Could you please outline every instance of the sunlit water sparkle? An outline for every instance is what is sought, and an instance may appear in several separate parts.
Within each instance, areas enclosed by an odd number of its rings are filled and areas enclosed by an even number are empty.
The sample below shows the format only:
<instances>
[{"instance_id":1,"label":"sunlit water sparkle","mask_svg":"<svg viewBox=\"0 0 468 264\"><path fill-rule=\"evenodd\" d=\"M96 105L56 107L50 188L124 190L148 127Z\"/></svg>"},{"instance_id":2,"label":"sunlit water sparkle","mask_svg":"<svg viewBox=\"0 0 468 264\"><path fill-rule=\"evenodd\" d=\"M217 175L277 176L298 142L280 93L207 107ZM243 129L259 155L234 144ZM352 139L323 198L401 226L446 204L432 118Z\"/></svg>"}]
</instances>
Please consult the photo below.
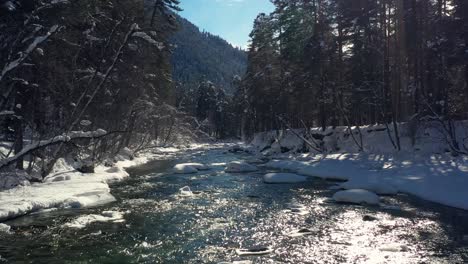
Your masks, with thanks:
<instances>
[{"instance_id":1,"label":"sunlit water sparkle","mask_svg":"<svg viewBox=\"0 0 468 264\"><path fill-rule=\"evenodd\" d=\"M329 199L335 191L328 188L335 183L315 179L299 184L270 185L262 183L262 175L270 170L264 169L256 173L231 174L223 172L224 165L229 161L252 158L245 154L225 154L222 148L183 155L178 161L190 161L207 163L214 169L193 175L176 175L169 173L170 169L177 161L156 161L138 169L130 170L132 179L113 185L112 192L119 201L103 207L82 210L52 211L20 218L9 222L15 232L10 235L0 234L0 262L35 263L214 263L240 261L251 261L255 263L463 263L468 261L468 212L438 205L403 195L392 197L383 197L383 203L402 208L396 211L394 207L373 207L330 203ZM103 211L125 211L125 223L93 223L82 229L66 228L65 224L84 214L98 214ZM235 250L252 247L271 247L272 253L260 256L239 256ZM189 196L180 195L179 189L188 185L194 194ZM307 228L307 235L291 237L291 232Z\"/></svg>"}]
</instances>

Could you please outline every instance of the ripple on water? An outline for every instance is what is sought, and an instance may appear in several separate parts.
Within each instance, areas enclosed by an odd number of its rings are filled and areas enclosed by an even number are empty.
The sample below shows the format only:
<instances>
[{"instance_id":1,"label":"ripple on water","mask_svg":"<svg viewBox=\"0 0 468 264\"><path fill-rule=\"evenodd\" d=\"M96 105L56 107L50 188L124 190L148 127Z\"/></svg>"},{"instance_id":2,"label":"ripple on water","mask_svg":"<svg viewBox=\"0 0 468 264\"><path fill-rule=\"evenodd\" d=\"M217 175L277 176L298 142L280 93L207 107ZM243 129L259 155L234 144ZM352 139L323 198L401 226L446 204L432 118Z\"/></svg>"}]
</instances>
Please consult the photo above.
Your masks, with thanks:
<instances>
[{"instance_id":1,"label":"ripple on water","mask_svg":"<svg viewBox=\"0 0 468 264\"><path fill-rule=\"evenodd\" d=\"M50 211L51 217L42 224L51 228L38 231L25 230L12 226L14 239L0 239L0 255L22 262L29 262L34 258L51 262L57 261L56 256L75 262L170 263L420 263L461 263L468 257L464 235L468 236L468 227L464 216L453 220L456 210L415 202L406 196L384 197L383 202L403 209L346 205L327 202L334 192L328 188L333 184L318 180L296 185L264 185L261 178L266 171L234 175L222 172L226 164L234 160L245 159L250 157L231 154L222 155L218 152L200 152L196 161L211 165L212 171L191 176L153 173L139 174L124 184L118 184L111 190L119 201L106 207L80 212L85 215L98 214L106 210L131 212L125 215L126 224L91 223L81 230L63 232L61 227L70 217L55 217ZM272 249L269 254L258 256L239 256L235 249L247 249L260 246ZM188 186L194 196L184 197L177 195L184 186ZM462 233L453 226L466 226ZM373 216L375 221L365 221L365 216ZM166 167L170 169L174 164L168 163ZM37 234L41 235L41 239L35 239ZM8 240L8 245L1 241Z\"/></svg>"}]
</instances>

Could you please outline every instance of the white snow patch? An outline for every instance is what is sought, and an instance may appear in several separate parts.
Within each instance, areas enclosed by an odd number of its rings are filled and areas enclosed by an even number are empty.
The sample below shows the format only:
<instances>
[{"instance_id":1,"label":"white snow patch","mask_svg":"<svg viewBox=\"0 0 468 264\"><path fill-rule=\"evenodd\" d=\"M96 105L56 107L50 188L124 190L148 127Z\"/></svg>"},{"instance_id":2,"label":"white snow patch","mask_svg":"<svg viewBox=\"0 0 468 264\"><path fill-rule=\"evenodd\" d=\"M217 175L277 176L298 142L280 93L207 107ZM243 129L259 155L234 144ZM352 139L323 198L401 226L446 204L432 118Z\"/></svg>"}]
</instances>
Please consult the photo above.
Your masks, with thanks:
<instances>
[{"instance_id":1,"label":"white snow patch","mask_svg":"<svg viewBox=\"0 0 468 264\"><path fill-rule=\"evenodd\" d=\"M193 192L191 190L189 186L186 186L179 189L179 195L182 196L188 197L189 196L193 196Z\"/></svg>"},{"instance_id":2,"label":"white snow patch","mask_svg":"<svg viewBox=\"0 0 468 264\"><path fill-rule=\"evenodd\" d=\"M8 225L1 223L0 224L0 233L10 233L11 227Z\"/></svg>"},{"instance_id":3,"label":"white snow patch","mask_svg":"<svg viewBox=\"0 0 468 264\"><path fill-rule=\"evenodd\" d=\"M46 178L44 183L38 183L27 186L19 186L15 188L0 192L0 221L2 221L45 209L58 208L83 208L101 205L115 201L115 198L111 195L108 183L110 182L123 180L129 176L123 168L139 165L148 162L151 157L151 153L146 156L142 156L129 160L124 160L116 162L114 168L110 168L103 166L97 166L94 173L83 174L76 171L70 171L71 166L58 162L55 172Z\"/></svg>"},{"instance_id":4,"label":"white snow patch","mask_svg":"<svg viewBox=\"0 0 468 264\"><path fill-rule=\"evenodd\" d=\"M265 183L296 183L308 181L306 177L295 174L289 173L269 173L265 175L264 176L263 178Z\"/></svg>"},{"instance_id":5,"label":"white snow patch","mask_svg":"<svg viewBox=\"0 0 468 264\"><path fill-rule=\"evenodd\" d=\"M124 217L124 213L116 211L104 211L99 215L95 214L85 215L79 217L69 223L66 223L64 226L71 228L83 228L92 223L97 222L109 222L118 223L125 222Z\"/></svg>"},{"instance_id":6,"label":"white snow patch","mask_svg":"<svg viewBox=\"0 0 468 264\"><path fill-rule=\"evenodd\" d=\"M337 202L346 202L358 204L363 204L378 205L380 201L379 197L374 193L366 190L360 189L354 189L350 190L340 191L333 195L333 199Z\"/></svg>"},{"instance_id":7,"label":"white snow patch","mask_svg":"<svg viewBox=\"0 0 468 264\"><path fill-rule=\"evenodd\" d=\"M332 160L323 160L307 166L306 166L299 170L297 173L301 175L311 176L320 178L324 179L337 180L348 180L351 176L356 174L354 167L350 166L346 163L339 163Z\"/></svg>"},{"instance_id":8,"label":"white snow patch","mask_svg":"<svg viewBox=\"0 0 468 264\"><path fill-rule=\"evenodd\" d=\"M305 163L297 161L281 160L272 160L265 164L265 167L276 169L284 171L289 171L296 172L301 169L305 167L306 165Z\"/></svg>"},{"instance_id":9,"label":"white snow patch","mask_svg":"<svg viewBox=\"0 0 468 264\"><path fill-rule=\"evenodd\" d=\"M378 178L371 179L362 177L363 178L354 178L347 182L343 183L338 186L342 188L343 189L362 189L374 192L380 195L393 195L398 193L398 189L390 182L386 181L381 181L380 182Z\"/></svg>"},{"instance_id":10,"label":"white snow patch","mask_svg":"<svg viewBox=\"0 0 468 264\"><path fill-rule=\"evenodd\" d=\"M211 169L206 165L201 163L184 163L183 165L191 166L197 169L198 170L202 171L203 170L207 170Z\"/></svg>"},{"instance_id":11,"label":"white snow patch","mask_svg":"<svg viewBox=\"0 0 468 264\"><path fill-rule=\"evenodd\" d=\"M198 171L195 167L190 165L184 164L178 164L173 167L173 172L179 174L188 174L197 173Z\"/></svg>"},{"instance_id":12,"label":"white snow patch","mask_svg":"<svg viewBox=\"0 0 468 264\"><path fill-rule=\"evenodd\" d=\"M226 172L230 173L234 173L251 172L258 171L258 168L255 166L242 161L235 161L228 163L226 168L225 171Z\"/></svg>"}]
</instances>

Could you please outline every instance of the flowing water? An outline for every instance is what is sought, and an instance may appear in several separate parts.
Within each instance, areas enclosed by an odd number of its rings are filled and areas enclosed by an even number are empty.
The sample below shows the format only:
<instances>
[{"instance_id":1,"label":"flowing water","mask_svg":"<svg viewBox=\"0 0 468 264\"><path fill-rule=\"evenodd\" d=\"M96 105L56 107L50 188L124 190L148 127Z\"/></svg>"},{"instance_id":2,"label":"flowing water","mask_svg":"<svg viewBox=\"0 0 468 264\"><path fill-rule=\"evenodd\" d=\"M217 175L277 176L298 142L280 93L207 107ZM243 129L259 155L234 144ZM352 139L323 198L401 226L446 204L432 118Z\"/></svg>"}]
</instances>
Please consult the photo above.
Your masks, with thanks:
<instances>
[{"instance_id":1,"label":"flowing water","mask_svg":"<svg viewBox=\"0 0 468 264\"><path fill-rule=\"evenodd\" d=\"M264 184L261 176L269 170L263 168L257 173L224 173L224 166L226 162L248 158L248 154L227 153L222 147L183 154L176 160L155 161L141 167L130 169L131 179L112 185L112 192L118 201L102 207L88 209L44 212L16 219L7 223L12 226L13 234L0 234L0 262L11 263L468 263L468 212L438 205L404 195L381 198L386 206L375 207L333 203L328 200L335 192L329 188L336 183L315 179L299 184ZM80 215L97 214L107 210L125 212L125 222L96 222L79 229L65 226ZM170 173L170 168L180 161L194 161L206 163L213 169L190 175L175 175ZM265 255L244 256L236 250L241 249L268 249ZM179 189L188 185L194 195L183 195Z\"/></svg>"}]
</instances>

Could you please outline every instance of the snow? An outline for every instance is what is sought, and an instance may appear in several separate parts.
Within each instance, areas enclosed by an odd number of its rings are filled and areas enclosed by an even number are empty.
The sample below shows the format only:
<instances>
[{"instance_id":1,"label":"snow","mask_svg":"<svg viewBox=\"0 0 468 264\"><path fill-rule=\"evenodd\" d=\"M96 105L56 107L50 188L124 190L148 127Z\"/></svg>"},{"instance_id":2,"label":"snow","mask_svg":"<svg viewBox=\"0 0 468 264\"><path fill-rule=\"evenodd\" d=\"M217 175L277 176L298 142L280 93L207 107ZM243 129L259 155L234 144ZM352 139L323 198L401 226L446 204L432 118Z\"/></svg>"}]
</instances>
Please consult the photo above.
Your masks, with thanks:
<instances>
[{"instance_id":1,"label":"snow","mask_svg":"<svg viewBox=\"0 0 468 264\"><path fill-rule=\"evenodd\" d=\"M10 233L10 231L11 227L8 225L1 223L0 224L0 233Z\"/></svg>"},{"instance_id":2,"label":"snow","mask_svg":"<svg viewBox=\"0 0 468 264\"><path fill-rule=\"evenodd\" d=\"M45 140L42 140L26 146L18 153L11 157L0 160L0 168L9 164L17 159L17 157L23 156L36 148L45 146L61 142L67 142L73 139L82 138L91 138L103 136L108 133L102 129L98 129L94 131L83 132L85 131L74 131Z\"/></svg>"},{"instance_id":3,"label":"snow","mask_svg":"<svg viewBox=\"0 0 468 264\"><path fill-rule=\"evenodd\" d=\"M389 181L379 181L379 177L373 177L372 179L368 177L357 177L339 185L340 188L345 189L363 189L374 192L380 195L394 195L398 193L398 189Z\"/></svg>"},{"instance_id":4,"label":"snow","mask_svg":"<svg viewBox=\"0 0 468 264\"><path fill-rule=\"evenodd\" d=\"M84 174L74 170L72 166L62 159L58 161L52 173L45 179L43 183L35 183L29 186L20 186L4 191L0 192L0 221L4 221L10 219L45 209L58 208L82 208L98 206L115 201L115 199L110 192L109 182L125 180L129 175L124 169L125 168L146 163L157 156L148 153L132 160L122 160L115 163L113 167L97 166L94 173L90 173Z\"/></svg>"},{"instance_id":5,"label":"snow","mask_svg":"<svg viewBox=\"0 0 468 264\"><path fill-rule=\"evenodd\" d=\"M85 215L80 216L71 222L64 225L65 227L81 229L92 223L97 222L109 222L118 223L125 222L124 217L124 213L116 211L104 211L99 215L95 214Z\"/></svg>"},{"instance_id":6,"label":"snow","mask_svg":"<svg viewBox=\"0 0 468 264\"><path fill-rule=\"evenodd\" d=\"M193 167L198 170L209 170L210 168L204 164L200 163L184 163L183 165L189 166Z\"/></svg>"},{"instance_id":7,"label":"snow","mask_svg":"<svg viewBox=\"0 0 468 264\"><path fill-rule=\"evenodd\" d=\"M283 171L288 171L297 172L297 171L305 166L305 164L301 162L292 160L293 161L285 160L272 160L265 164L265 167L276 169Z\"/></svg>"},{"instance_id":8,"label":"snow","mask_svg":"<svg viewBox=\"0 0 468 264\"><path fill-rule=\"evenodd\" d=\"M362 203L373 205L377 205L381 202L380 201L379 197L374 193L366 190L360 189L354 189L350 190L340 191L333 195L333 199L337 202L345 202L359 204L364 204Z\"/></svg>"},{"instance_id":9,"label":"snow","mask_svg":"<svg viewBox=\"0 0 468 264\"><path fill-rule=\"evenodd\" d=\"M311 133L324 136L322 143L326 150L323 154L310 149L310 153L306 154L290 152L271 156L273 160L265 164L266 167L282 171L292 172L302 175L334 180L347 181L333 188L348 189L363 189L382 195L390 195L400 193L410 194L426 200L462 209L468 210L468 193L465 188L468 184L468 156L461 155L457 157L451 155L441 128L436 122L421 124L415 135L416 141L412 145L411 132L411 124L406 123L398 124L400 130L402 151L395 151L388 137L385 125L360 126L363 135L364 151L359 151L345 127L327 128L324 132L319 128L311 128ZM293 133L285 132L279 136L277 131L270 131L256 134L251 144L259 151L266 148L274 143L288 145L297 137ZM454 122L458 142L462 144L468 136L468 121ZM293 149L298 149L302 142L295 146L289 146ZM352 128L353 133L357 134L357 128Z\"/></svg>"},{"instance_id":10,"label":"snow","mask_svg":"<svg viewBox=\"0 0 468 264\"><path fill-rule=\"evenodd\" d=\"M173 167L173 172L179 174L188 174L197 173L198 171L195 167L190 165L184 164L178 164Z\"/></svg>"},{"instance_id":11,"label":"snow","mask_svg":"<svg viewBox=\"0 0 468 264\"><path fill-rule=\"evenodd\" d=\"M296 183L308 181L306 177L295 174L289 173L269 173L265 175L264 176L263 178L265 183Z\"/></svg>"},{"instance_id":12,"label":"snow","mask_svg":"<svg viewBox=\"0 0 468 264\"><path fill-rule=\"evenodd\" d=\"M134 35L132 36L141 38L146 41L152 45L156 47L160 50L163 50L165 46L164 45L162 42L159 42L155 40L150 36L144 32L140 31L141 32L136 32L132 34Z\"/></svg>"},{"instance_id":13,"label":"snow","mask_svg":"<svg viewBox=\"0 0 468 264\"><path fill-rule=\"evenodd\" d=\"M179 189L179 195L182 196L193 196L193 192L191 190L189 186L186 186Z\"/></svg>"},{"instance_id":14,"label":"snow","mask_svg":"<svg viewBox=\"0 0 468 264\"><path fill-rule=\"evenodd\" d=\"M226 168L224 172L233 173L252 172L258 171L258 169L256 166L252 165L249 164L243 161L235 161L228 163Z\"/></svg>"}]
</instances>

